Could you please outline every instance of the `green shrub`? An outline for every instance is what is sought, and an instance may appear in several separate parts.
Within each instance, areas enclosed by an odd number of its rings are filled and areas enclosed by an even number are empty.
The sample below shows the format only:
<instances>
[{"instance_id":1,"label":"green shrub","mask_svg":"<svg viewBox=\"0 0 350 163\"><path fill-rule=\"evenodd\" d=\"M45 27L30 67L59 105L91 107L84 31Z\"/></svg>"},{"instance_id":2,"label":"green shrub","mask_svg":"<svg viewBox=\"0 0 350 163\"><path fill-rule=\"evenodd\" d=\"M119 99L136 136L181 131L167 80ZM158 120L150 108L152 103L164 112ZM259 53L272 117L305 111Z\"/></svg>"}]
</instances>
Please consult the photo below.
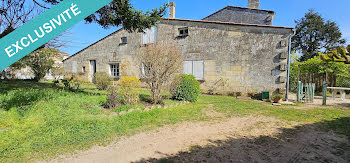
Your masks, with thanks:
<instances>
[{"instance_id":1,"label":"green shrub","mask_svg":"<svg viewBox=\"0 0 350 163\"><path fill-rule=\"evenodd\" d=\"M123 77L120 81L120 88L119 95L121 98L121 103L127 105L136 105L139 100L139 91L140 83L141 83L139 79L135 77Z\"/></svg>"},{"instance_id":2,"label":"green shrub","mask_svg":"<svg viewBox=\"0 0 350 163\"><path fill-rule=\"evenodd\" d=\"M193 102L195 102L197 101L200 94L200 84L195 78L193 75L183 75L180 83L176 90L176 92L174 98L178 100Z\"/></svg>"},{"instance_id":3,"label":"green shrub","mask_svg":"<svg viewBox=\"0 0 350 163\"><path fill-rule=\"evenodd\" d=\"M283 95L278 93L279 94L273 94L272 97L274 99L282 99L283 97Z\"/></svg>"},{"instance_id":4,"label":"green shrub","mask_svg":"<svg viewBox=\"0 0 350 163\"><path fill-rule=\"evenodd\" d=\"M65 88L73 92L75 92L79 91L80 87L80 83L79 78L75 75L67 75L64 77L65 78L61 80L63 85L64 85Z\"/></svg>"},{"instance_id":5,"label":"green shrub","mask_svg":"<svg viewBox=\"0 0 350 163\"><path fill-rule=\"evenodd\" d=\"M111 109L116 107L120 104L119 101L118 88L114 86L111 86L107 91L106 107L107 107Z\"/></svg>"},{"instance_id":6,"label":"green shrub","mask_svg":"<svg viewBox=\"0 0 350 163\"><path fill-rule=\"evenodd\" d=\"M178 75L175 77L174 78L171 82L169 86L169 90L171 97L175 97L175 96L177 92L177 90L182 81L183 75L181 74L182 75Z\"/></svg>"},{"instance_id":7,"label":"green shrub","mask_svg":"<svg viewBox=\"0 0 350 163\"><path fill-rule=\"evenodd\" d=\"M111 86L112 80L112 79L108 74L103 72L98 72L100 73L96 73L94 76L93 82L99 90L105 90L107 89L110 84Z\"/></svg>"}]
</instances>

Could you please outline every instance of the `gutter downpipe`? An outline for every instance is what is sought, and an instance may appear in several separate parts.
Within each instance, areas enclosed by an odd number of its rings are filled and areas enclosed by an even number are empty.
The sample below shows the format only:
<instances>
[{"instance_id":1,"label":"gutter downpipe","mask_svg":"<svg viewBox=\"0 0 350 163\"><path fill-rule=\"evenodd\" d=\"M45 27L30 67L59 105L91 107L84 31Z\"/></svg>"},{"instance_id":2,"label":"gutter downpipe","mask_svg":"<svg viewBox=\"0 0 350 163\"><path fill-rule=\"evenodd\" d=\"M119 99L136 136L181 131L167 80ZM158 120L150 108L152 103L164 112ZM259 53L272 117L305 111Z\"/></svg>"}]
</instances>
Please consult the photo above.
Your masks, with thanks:
<instances>
[{"instance_id":1,"label":"gutter downpipe","mask_svg":"<svg viewBox=\"0 0 350 163\"><path fill-rule=\"evenodd\" d=\"M291 40L294 35L295 35L296 31L293 29L292 28L293 33L289 36L289 40L288 55L288 65L287 76L286 91L286 102L288 102L289 98L289 90L290 84L289 86L290 82L290 72L291 56Z\"/></svg>"}]
</instances>

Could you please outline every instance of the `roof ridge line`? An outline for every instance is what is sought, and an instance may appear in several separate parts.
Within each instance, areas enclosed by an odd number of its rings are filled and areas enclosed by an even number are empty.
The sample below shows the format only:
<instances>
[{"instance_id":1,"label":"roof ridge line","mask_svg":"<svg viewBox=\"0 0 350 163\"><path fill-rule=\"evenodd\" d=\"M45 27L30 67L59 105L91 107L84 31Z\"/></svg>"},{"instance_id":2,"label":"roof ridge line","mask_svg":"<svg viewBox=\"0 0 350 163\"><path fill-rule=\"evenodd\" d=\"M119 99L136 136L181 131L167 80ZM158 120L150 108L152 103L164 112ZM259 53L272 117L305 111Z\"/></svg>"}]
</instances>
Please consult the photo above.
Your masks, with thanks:
<instances>
[{"instance_id":1,"label":"roof ridge line","mask_svg":"<svg viewBox=\"0 0 350 163\"><path fill-rule=\"evenodd\" d=\"M246 9L253 10L262 11L266 11L266 12L275 14L275 12L271 10L260 9L256 9L244 7L235 6L231 5L227 5L227 6L209 15L202 19L200 20L203 20L222 11L228 8L234 7L232 8Z\"/></svg>"},{"instance_id":2,"label":"roof ridge line","mask_svg":"<svg viewBox=\"0 0 350 163\"><path fill-rule=\"evenodd\" d=\"M177 19L165 18L161 18L164 20L170 20L187 21L194 22L211 23L221 24L234 25L251 26L261 27L265 27L280 28L290 29L294 29L293 27L277 26L272 25L256 24L240 23L229 22L217 21L198 20L184 19Z\"/></svg>"}]
</instances>

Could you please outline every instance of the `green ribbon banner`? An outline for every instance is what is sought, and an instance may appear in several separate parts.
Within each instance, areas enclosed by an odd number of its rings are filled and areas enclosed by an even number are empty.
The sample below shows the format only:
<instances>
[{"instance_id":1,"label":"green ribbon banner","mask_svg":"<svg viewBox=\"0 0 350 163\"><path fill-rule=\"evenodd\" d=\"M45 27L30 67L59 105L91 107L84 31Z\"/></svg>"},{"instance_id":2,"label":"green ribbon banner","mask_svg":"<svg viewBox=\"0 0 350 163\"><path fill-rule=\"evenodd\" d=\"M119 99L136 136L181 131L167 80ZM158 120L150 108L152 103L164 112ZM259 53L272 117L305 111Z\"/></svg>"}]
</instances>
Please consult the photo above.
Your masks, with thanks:
<instances>
[{"instance_id":1,"label":"green ribbon banner","mask_svg":"<svg viewBox=\"0 0 350 163\"><path fill-rule=\"evenodd\" d=\"M0 40L0 72L17 61L35 50L60 34L70 28L98 10L113 1L111 0L64 0L50 9L41 14L22 26L11 33L7 35Z\"/></svg>"}]
</instances>

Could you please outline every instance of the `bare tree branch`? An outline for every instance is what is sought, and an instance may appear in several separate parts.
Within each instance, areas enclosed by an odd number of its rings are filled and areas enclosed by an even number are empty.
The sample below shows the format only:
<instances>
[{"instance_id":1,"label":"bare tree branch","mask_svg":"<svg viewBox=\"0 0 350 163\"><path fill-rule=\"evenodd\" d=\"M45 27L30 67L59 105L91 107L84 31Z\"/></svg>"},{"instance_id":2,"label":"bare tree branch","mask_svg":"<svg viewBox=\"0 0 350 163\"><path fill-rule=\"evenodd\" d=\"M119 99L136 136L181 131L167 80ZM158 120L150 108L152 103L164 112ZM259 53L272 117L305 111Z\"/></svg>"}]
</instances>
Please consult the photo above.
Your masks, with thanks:
<instances>
[{"instance_id":1,"label":"bare tree branch","mask_svg":"<svg viewBox=\"0 0 350 163\"><path fill-rule=\"evenodd\" d=\"M47 7L38 3L36 0L33 0L34 3L41 7L45 9L51 9Z\"/></svg>"},{"instance_id":2,"label":"bare tree branch","mask_svg":"<svg viewBox=\"0 0 350 163\"><path fill-rule=\"evenodd\" d=\"M154 103L158 103L160 99L160 94L161 90L166 84L170 84L174 78L175 74L181 73L183 62L183 57L179 50L174 46L166 44L159 43L157 44L153 44L146 47L142 49L138 56L140 68L142 79L145 83L147 83L151 90L152 94L152 98Z\"/></svg>"}]
</instances>

